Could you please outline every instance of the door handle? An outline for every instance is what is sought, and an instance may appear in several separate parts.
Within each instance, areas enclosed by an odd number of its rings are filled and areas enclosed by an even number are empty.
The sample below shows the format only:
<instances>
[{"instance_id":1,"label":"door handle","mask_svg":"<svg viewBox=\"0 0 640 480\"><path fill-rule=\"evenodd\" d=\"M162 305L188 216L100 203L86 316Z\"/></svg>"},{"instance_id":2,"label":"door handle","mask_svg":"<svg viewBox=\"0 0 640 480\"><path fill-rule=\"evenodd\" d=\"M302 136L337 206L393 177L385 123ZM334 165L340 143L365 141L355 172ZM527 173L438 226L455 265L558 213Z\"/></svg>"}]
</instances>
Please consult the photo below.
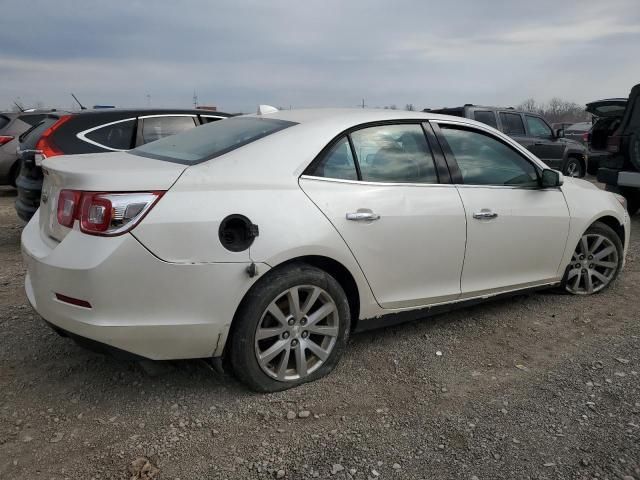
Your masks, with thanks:
<instances>
[{"instance_id":1,"label":"door handle","mask_svg":"<svg viewBox=\"0 0 640 480\"><path fill-rule=\"evenodd\" d=\"M473 218L476 219L482 220L483 219L493 219L498 217L497 213L492 211L489 209L483 209L479 212L474 212L473 214Z\"/></svg>"},{"instance_id":2,"label":"door handle","mask_svg":"<svg viewBox=\"0 0 640 480\"><path fill-rule=\"evenodd\" d=\"M353 221L371 221L380 219L380 215L372 212L359 211L357 212L351 212L346 214L346 219Z\"/></svg>"}]
</instances>

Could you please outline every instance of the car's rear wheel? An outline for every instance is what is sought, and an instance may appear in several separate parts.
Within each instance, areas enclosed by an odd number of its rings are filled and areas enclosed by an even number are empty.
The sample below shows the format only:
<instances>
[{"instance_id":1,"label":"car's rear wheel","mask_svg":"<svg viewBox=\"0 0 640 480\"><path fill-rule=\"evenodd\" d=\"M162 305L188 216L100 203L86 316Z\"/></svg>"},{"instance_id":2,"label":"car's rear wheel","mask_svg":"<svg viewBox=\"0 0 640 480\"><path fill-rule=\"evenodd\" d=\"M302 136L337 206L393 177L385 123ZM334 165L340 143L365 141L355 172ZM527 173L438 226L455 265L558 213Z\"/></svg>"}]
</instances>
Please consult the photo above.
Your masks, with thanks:
<instances>
[{"instance_id":1,"label":"car's rear wheel","mask_svg":"<svg viewBox=\"0 0 640 480\"><path fill-rule=\"evenodd\" d=\"M317 268L305 265L291 265L271 272L254 287L245 299L236 316L230 346L230 361L236 376L254 390L268 392L284 390L319 378L331 372L338 362L344 350L350 329L350 313L347 298L341 286L331 275Z\"/></svg>"},{"instance_id":2,"label":"car's rear wheel","mask_svg":"<svg viewBox=\"0 0 640 480\"><path fill-rule=\"evenodd\" d=\"M623 252L622 242L614 230L604 223L596 222L583 234L576 247L566 273L564 283L566 291L573 294L585 295L597 293L604 290L615 280L622 266Z\"/></svg>"},{"instance_id":3,"label":"car's rear wheel","mask_svg":"<svg viewBox=\"0 0 640 480\"><path fill-rule=\"evenodd\" d=\"M564 169L563 174L570 177L582 178L585 175L583 166L579 159L573 157L569 157L565 165Z\"/></svg>"}]
</instances>

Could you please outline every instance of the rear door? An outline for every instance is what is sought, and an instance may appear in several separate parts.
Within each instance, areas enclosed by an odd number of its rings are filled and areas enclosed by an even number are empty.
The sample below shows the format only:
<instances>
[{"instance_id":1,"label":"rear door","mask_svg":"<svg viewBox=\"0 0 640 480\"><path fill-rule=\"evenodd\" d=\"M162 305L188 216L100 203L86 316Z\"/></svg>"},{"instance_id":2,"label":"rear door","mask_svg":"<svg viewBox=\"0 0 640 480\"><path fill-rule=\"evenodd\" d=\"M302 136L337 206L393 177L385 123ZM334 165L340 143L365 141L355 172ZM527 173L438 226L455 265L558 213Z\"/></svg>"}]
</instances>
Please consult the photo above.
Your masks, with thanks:
<instances>
[{"instance_id":1,"label":"rear door","mask_svg":"<svg viewBox=\"0 0 640 480\"><path fill-rule=\"evenodd\" d=\"M454 123L440 122L437 131L464 205L467 221L467 244L461 283L462 297L467 298L557 281L569 229L569 213L561 188L543 189L539 188L537 167L525 156L500 138L487 131Z\"/></svg>"},{"instance_id":2,"label":"rear door","mask_svg":"<svg viewBox=\"0 0 640 480\"><path fill-rule=\"evenodd\" d=\"M533 138L533 144L528 147L531 152L546 163L550 167L556 169L562 169L564 157L565 144L556 138L550 126L540 117L528 114L524 114L528 136Z\"/></svg>"},{"instance_id":3,"label":"rear door","mask_svg":"<svg viewBox=\"0 0 640 480\"><path fill-rule=\"evenodd\" d=\"M369 126L354 130L334 141L310 167L300 179L301 188L326 216L345 240L362 269L379 304L384 308L396 308L424 305L454 300L460 296L460 280L465 244L465 218L463 206L455 187L445 178L439 179L434 159L443 162L442 154L430 150L421 123L405 123Z\"/></svg>"}]
</instances>

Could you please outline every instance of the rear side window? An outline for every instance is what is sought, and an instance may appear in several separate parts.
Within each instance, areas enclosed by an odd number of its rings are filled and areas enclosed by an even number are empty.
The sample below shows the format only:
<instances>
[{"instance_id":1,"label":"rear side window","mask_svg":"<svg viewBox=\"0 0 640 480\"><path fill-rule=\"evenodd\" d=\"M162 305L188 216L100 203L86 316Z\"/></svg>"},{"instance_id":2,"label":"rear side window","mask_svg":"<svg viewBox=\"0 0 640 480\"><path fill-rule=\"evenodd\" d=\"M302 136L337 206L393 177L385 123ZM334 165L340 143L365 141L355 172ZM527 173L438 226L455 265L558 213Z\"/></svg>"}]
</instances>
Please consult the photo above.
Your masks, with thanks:
<instances>
[{"instance_id":1,"label":"rear side window","mask_svg":"<svg viewBox=\"0 0 640 480\"><path fill-rule=\"evenodd\" d=\"M6 126L10 123L10 119L8 117L1 115L0 116L0 129L4 128Z\"/></svg>"},{"instance_id":2,"label":"rear side window","mask_svg":"<svg viewBox=\"0 0 640 480\"><path fill-rule=\"evenodd\" d=\"M503 132L508 135L525 135L525 130L523 122L520 114L512 113L501 112L500 116L503 128Z\"/></svg>"},{"instance_id":3,"label":"rear side window","mask_svg":"<svg viewBox=\"0 0 640 480\"><path fill-rule=\"evenodd\" d=\"M219 156L287 128L296 125L296 123L272 118L250 117L236 117L220 122L215 122L169 137L163 138L155 142L143 145L130 152L134 154L151 158L185 164L196 164Z\"/></svg>"},{"instance_id":4,"label":"rear side window","mask_svg":"<svg viewBox=\"0 0 640 480\"><path fill-rule=\"evenodd\" d=\"M155 141L162 138L180 133L195 127L196 125L194 117L188 116L162 116L158 117L152 117L140 119L142 122L142 135L143 143L147 143Z\"/></svg>"},{"instance_id":5,"label":"rear side window","mask_svg":"<svg viewBox=\"0 0 640 480\"><path fill-rule=\"evenodd\" d=\"M363 181L388 182L426 183L437 183L438 181L432 156L421 126L416 124L405 125L381 125L355 131L351 135Z\"/></svg>"},{"instance_id":6,"label":"rear side window","mask_svg":"<svg viewBox=\"0 0 640 480\"><path fill-rule=\"evenodd\" d=\"M350 146L347 138L343 137L342 139L335 143L322 159L309 174L314 176L337 179L350 180L358 180L357 170Z\"/></svg>"},{"instance_id":7,"label":"rear side window","mask_svg":"<svg viewBox=\"0 0 640 480\"><path fill-rule=\"evenodd\" d=\"M481 122L490 126L497 129L497 122L495 112L491 111L474 111L474 120Z\"/></svg>"},{"instance_id":8,"label":"rear side window","mask_svg":"<svg viewBox=\"0 0 640 480\"><path fill-rule=\"evenodd\" d=\"M135 129L135 119L120 121L95 128L83 133L86 140L100 147L115 150L127 150L131 148Z\"/></svg>"}]
</instances>

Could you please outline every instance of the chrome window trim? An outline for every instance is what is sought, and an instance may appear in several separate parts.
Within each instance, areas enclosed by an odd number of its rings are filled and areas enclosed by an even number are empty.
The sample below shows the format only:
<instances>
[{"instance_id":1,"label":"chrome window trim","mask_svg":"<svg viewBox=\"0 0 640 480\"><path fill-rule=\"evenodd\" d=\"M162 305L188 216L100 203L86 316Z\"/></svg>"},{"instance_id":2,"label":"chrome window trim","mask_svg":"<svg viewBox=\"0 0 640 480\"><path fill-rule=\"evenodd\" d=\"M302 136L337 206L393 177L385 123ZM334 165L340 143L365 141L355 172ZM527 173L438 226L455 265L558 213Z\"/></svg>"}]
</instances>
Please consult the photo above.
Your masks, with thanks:
<instances>
[{"instance_id":1,"label":"chrome window trim","mask_svg":"<svg viewBox=\"0 0 640 480\"><path fill-rule=\"evenodd\" d=\"M390 182L380 182L338 179L325 177L321 177L303 174L299 177L300 179L339 183L363 185L376 186L399 186L422 187L445 187L449 188L453 187L460 188L477 188L500 189L506 189L511 190L515 189L522 190L558 190L560 187L548 188L544 189L537 187L529 187L502 185L480 185L458 184L426 183L412 183Z\"/></svg>"},{"instance_id":2,"label":"chrome window trim","mask_svg":"<svg viewBox=\"0 0 640 480\"><path fill-rule=\"evenodd\" d=\"M136 118L141 119L152 118L169 117L190 117L194 118L198 116L197 114L156 114L152 115L141 115Z\"/></svg>"},{"instance_id":3,"label":"chrome window trim","mask_svg":"<svg viewBox=\"0 0 640 480\"><path fill-rule=\"evenodd\" d=\"M88 143L101 148L112 151L117 151L121 152L126 151L129 149L117 149L106 146L90 139L86 138L86 135L96 130L113 125L124 122L129 121L135 121L137 117L133 117L129 118L123 119L99 125L83 131L76 134L76 137L81 140Z\"/></svg>"},{"instance_id":4,"label":"chrome window trim","mask_svg":"<svg viewBox=\"0 0 640 480\"><path fill-rule=\"evenodd\" d=\"M375 186L401 186L424 187L453 187L453 184L431 183L426 183L382 182L341 179L322 177L303 174L298 178L302 179L322 181L329 182L340 183Z\"/></svg>"}]
</instances>

